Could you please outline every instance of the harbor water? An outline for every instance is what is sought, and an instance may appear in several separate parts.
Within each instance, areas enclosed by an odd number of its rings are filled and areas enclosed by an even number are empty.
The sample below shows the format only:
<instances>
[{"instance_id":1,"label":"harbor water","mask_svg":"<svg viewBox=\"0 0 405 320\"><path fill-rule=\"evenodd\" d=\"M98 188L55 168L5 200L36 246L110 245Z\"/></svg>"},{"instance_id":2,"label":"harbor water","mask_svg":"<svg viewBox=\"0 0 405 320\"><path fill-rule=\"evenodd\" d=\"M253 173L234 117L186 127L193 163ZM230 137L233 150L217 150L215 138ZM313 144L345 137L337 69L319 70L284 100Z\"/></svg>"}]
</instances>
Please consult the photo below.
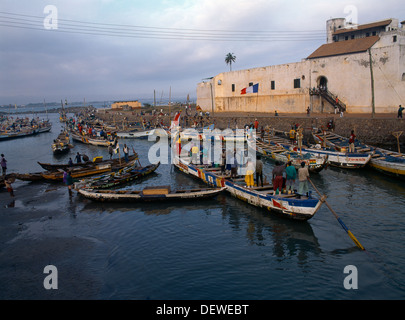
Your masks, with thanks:
<instances>
[{"instance_id":1,"label":"harbor water","mask_svg":"<svg viewBox=\"0 0 405 320\"><path fill-rule=\"evenodd\" d=\"M268 211L254 207L225 193L209 200L162 203L100 203L84 199L76 193L70 198L66 187L61 183L33 183L16 180L13 184L15 199L4 188L0 193L0 299L123 299L146 300L353 300L375 299L402 300L405 294L405 183L369 169L348 171L329 167L318 174L312 174L311 179L318 189L327 196L327 201L366 250L362 251L354 243L325 204L308 222L298 222L272 216ZM4 154L8 162L8 172L38 172L43 170L36 162L65 163L78 152L87 154L91 158L98 156L108 157L107 149L74 142L74 148L66 155L54 158L50 145L62 128L57 114L48 114L54 125L50 132L19 139L0 142L0 152ZM204 185L167 164L163 164L152 174L124 188L141 190L145 186L170 185L172 189ZM154 141L126 139L125 143L139 154L141 165L149 165L148 152ZM58 289L50 290L44 289L44 269L48 264L57 267ZM269 180L274 163L265 162L265 174ZM347 287L348 277L352 286Z\"/></svg>"}]
</instances>

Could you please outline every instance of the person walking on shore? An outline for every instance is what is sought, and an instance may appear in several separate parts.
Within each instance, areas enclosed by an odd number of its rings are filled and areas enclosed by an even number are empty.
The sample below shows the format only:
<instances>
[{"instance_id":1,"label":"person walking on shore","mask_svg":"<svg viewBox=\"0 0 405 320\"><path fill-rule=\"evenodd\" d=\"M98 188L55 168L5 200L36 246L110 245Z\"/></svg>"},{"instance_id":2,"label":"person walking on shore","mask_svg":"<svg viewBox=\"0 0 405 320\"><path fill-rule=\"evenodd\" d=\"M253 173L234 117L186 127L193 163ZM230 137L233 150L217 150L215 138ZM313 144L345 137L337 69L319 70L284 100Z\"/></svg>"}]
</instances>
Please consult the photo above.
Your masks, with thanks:
<instances>
[{"instance_id":1,"label":"person walking on shore","mask_svg":"<svg viewBox=\"0 0 405 320\"><path fill-rule=\"evenodd\" d=\"M2 174L4 178L6 176L7 164L7 160L5 158L4 154L1 154L1 162Z\"/></svg>"},{"instance_id":2,"label":"person walking on shore","mask_svg":"<svg viewBox=\"0 0 405 320\"><path fill-rule=\"evenodd\" d=\"M397 118L401 118L402 120L402 113L404 109L404 106L403 108L400 104L399 106Z\"/></svg>"},{"instance_id":3,"label":"person walking on shore","mask_svg":"<svg viewBox=\"0 0 405 320\"><path fill-rule=\"evenodd\" d=\"M7 179L4 181L5 185L5 186L7 190L10 194L11 197L14 197L13 189L11 185L11 180Z\"/></svg>"},{"instance_id":4,"label":"person walking on shore","mask_svg":"<svg viewBox=\"0 0 405 320\"><path fill-rule=\"evenodd\" d=\"M65 182L68 187L69 195L71 197L73 196L72 191L74 182L73 181L73 176L72 178L71 173L69 169L66 174Z\"/></svg>"}]
</instances>

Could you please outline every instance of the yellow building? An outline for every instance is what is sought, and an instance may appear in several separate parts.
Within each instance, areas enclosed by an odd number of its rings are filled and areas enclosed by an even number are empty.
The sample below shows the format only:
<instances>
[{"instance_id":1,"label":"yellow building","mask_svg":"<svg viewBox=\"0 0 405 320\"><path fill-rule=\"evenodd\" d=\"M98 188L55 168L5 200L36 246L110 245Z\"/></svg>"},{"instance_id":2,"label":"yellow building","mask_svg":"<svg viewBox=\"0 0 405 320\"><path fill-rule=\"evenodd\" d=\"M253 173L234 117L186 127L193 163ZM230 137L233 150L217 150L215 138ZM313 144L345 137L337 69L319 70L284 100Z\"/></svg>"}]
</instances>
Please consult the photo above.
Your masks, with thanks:
<instances>
[{"instance_id":1,"label":"yellow building","mask_svg":"<svg viewBox=\"0 0 405 320\"><path fill-rule=\"evenodd\" d=\"M112 109L116 109L129 110L138 109L142 107L142 104L137 100L133 100L135 101L115 101L111 106Z\"/></svg>"}]
</instances>

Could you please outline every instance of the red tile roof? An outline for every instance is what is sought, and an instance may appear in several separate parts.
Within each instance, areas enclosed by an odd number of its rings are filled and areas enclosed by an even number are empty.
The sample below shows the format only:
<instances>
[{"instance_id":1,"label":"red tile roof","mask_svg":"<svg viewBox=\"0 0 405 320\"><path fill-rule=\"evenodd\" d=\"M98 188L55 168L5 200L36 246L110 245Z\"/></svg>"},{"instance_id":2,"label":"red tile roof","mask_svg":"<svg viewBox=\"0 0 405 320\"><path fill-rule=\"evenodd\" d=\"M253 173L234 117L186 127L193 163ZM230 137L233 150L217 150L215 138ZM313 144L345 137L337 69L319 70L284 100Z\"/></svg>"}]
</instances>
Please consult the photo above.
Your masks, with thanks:
<instances>
[{"instance_id":1,"label":"red tile roof","mask_svg":"<svg viewBox=\"0 0 405 320\"><path fill-rule=\"evenodd\" d=\"M308 55L308 59L311 59L325 57L347 54L362 52L366 51L377 42L381 38L378 36L371 36L369 37L361 38L350 40L335 42L327 44L322 45L309 56Z\"/></svg>"},{"instance_id":2,"label":"red tile roof","mask_svg":"<svg viewBox=\"0 0 405 320\"><path fill-rule=\"evenodd\" d=\"M361 30L369 29L379 27L383 27L389 25L392 21L392 19L389 19L381 21L367 24L366 24L354 26L351 28L340 29L333 33L333 35L334 35L351 32Z\"/></svg>"}]
</instances>

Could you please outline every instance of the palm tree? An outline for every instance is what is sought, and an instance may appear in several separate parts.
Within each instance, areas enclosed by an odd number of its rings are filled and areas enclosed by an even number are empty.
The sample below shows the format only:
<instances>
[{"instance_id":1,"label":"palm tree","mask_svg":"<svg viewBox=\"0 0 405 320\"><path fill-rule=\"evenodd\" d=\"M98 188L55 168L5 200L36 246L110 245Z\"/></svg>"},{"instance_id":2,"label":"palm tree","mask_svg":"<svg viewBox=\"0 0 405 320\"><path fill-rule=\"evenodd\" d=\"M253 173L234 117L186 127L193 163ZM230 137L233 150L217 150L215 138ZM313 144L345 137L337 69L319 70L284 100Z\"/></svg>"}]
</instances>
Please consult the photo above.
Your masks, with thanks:
<instances>
[{"instance_id":1,"label":"palm tree","mask_svg":"<svg viewBox=\"0 0 405 320\"><path fill-rule=\"evenodd\" d=\"M237 57L232 54L234 53L228 53L225 58L226 65L227 64L231 65L230 66L230 71L232 71L232 62L235 62L236 58Z\"/></svg>"}]
</instances>

